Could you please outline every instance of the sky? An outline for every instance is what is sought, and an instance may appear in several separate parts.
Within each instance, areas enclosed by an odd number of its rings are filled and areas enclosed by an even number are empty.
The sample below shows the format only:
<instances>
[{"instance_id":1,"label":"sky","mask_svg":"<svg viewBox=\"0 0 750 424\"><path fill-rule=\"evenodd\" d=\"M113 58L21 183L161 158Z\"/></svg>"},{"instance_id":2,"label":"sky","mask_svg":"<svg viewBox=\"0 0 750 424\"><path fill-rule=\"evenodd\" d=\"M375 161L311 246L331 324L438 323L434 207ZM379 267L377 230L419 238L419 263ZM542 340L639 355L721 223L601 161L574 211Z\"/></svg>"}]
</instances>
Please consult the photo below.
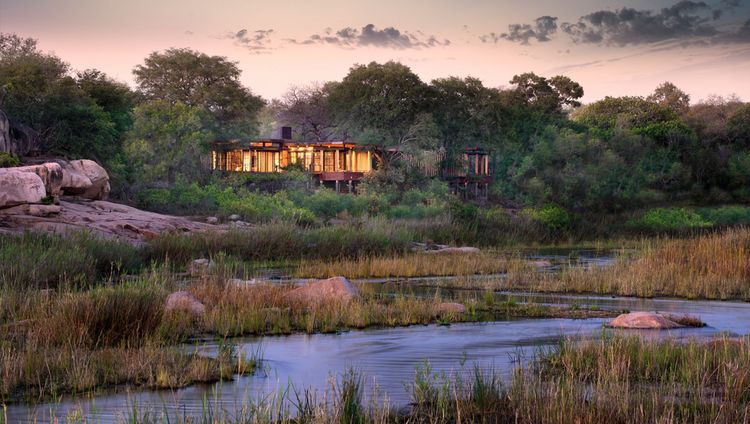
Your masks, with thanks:
<instances>
[{"instance_id":1,"label":"sky","mask_svg":"<svg viewBox=\"0 0 750 424\"><path fill-rule=\"evenodd\" d=\"M735 95L750 102L750 0L673 1L651 0L518 1L482 0L335 0L327 1L257 0L0 0L0 31L38 39L40 49L56 53L77 70L98 68L118 80L134 85L132 71L151 52L186 47L212 55L220 55L238 63L245 86L267 99L281 97L290 86L343 79L352 65L393 60L406 64L425 81L451 76L480 78L489 87L506 87L514 74L531 71L543 76L566 75L583 85L585 102L593 102L606 96L647 95L659 84L669 80L691 95L693 103L713 95Z\"/></svg>"}]
</instances>

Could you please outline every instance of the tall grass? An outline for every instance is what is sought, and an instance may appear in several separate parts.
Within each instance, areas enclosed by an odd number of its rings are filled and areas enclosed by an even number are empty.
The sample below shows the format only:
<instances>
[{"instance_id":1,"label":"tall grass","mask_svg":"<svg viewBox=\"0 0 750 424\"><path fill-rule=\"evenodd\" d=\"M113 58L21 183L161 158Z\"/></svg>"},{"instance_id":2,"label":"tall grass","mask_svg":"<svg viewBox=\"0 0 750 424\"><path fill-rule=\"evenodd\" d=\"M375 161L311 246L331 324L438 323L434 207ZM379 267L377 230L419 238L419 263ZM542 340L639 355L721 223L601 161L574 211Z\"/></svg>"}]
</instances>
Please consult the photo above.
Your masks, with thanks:
<instances>
[{"instance_id":1,"label":"tall grass","mask_svg":"<svg viewBox=\"0 0 750 424\"><path fill-rule=\"evenodd\" d=\"M178 263L186 263L191 259L213 255L220 252L243 259L252 260L353 257L377 254L391 254L406 251L412 236L407 232L376 226L344 226L313 228L302 228L282 223L276 223L240 230L232 230L225 232L210 232L185 235L171 234L163 234L153 239L145 249L144 254L147 259L158 261L169 260Z\"/></svg>"},{"instance_id":2,"label":"tall grass","mask_svg":"<svg viewBox=\"0 0 750 424\"><path fill-rule=\"evenodd\" d=\"M547 291L605 293L644 297L665 296L712 299L735 299L750 300L750 228L737 228L718 233L709 233L692 239L671 239L646 241L635 259L619 261L611 267L583 269L577 268L568 270L557 276L547 276L533 283L534 289Z\"/></svg>"},{"instance_id":3,"label":"tall grass","mask_svg":"<svg viewBox=\"0 0 750 424\"><path fill-rule=\"evenodd\" d=\"M211 415L214 423L300 423L453 423L518 423L522 424L613 423L746 423L750 421L750 372L744 365L750 358L749 340L720 339L710 342L647 341L640 338L619 336L584 342L566 340L552 350L544 351L528 366L519 366L505 385L498 371L475 366L468 370L462 368L452 373L434 372L428 362L417 368L412 380L405 384L411 396L408 408L392 409L386 400L378 400L375 393L368 403L362 384L363 376L350 370L331 380L330 396L320 397L308 390L284 390L259 399L247 399L235 414ZM180 417L175 422L191 422L191 417ZM134 416L146 415L136 410Z\"/></svg>"},{"instance_id":4,"label":"tall grass","mask_svg":"<svg viewBox=\"0 0 750 424\"><path fill-rule=\"evenodd\" d=\"M88 233L71 233L64 236L35 233L26 233L22 235L0 235L0 288L11 288L15 289L56 287L62 285L81 286L90 285L108 276L137 271L142 265L142 260L137 248L125 242L103 239Z\"/></svg>"},{"instance_id":5,"label":"tall grass","mask_svg":"<svg viewBox=\"0 0 750 424\"><path fill-rule=\"evenodd\" d=\"M443 276L489 274L493 274L505 272L510 268L521 266L520 259L510 258L487 252L478 253L434 254L413 253L395 256L362 256L352 259L348 258L336 259L328 261L322 260L303 260L296 266L295 275L299 277L312 277L325 278L340 275L345 275L350 278L418 277L425 276Z\"/></svg>"}]
</instances>

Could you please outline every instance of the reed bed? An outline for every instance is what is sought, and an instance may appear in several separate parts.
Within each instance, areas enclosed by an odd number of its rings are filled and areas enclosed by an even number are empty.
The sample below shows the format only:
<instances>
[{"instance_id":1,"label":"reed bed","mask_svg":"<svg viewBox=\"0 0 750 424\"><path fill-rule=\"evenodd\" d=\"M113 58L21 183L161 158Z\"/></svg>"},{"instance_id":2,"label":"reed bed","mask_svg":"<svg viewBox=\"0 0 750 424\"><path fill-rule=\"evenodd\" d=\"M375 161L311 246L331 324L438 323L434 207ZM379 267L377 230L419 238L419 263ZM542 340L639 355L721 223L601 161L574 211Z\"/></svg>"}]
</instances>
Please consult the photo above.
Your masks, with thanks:
<instances>
[{"instance_id":1,"label":"reed bed","mask_svg":"<svg viewBox=\"0 0 750 424\"><path fill-rule=\"evenodd\" d=\"M327 333L350 329L359 329L374 326L392 327L419 324L455 322L474 319L474 303L468 302L468 314L452 314L441 309L443 299L438 296L424 299L402 295L390 296L379 296L365 292L361 298L350 300L331 299L321 302L307 302L289 295L297 286L273 284L239 285L211 279L191 286L190 291L207 306L208 310L201 323L202 330L223 337L245 335L287 334L295 332L318 333Z\"/></svg>"},{"instance_id":2,"label":"reed bed","mask_svg":"<svg viewBox=\"0 0 750 424\"><path fill-rule=\"evenodd\" d=\"M366 376L350 370L332 378L324 393L291 387L264 397L246 399L236 412L231 413L207 403L199 420L191 416L169 417L158 411L134 408L128 422L161 422L264 423L420 423L442 424L462 422L477 423L565 424L570 423L717 423L722 424L750 422L750 370L742 366L750 357L749 339L719 339L708 342L647 341L638 337L615 336L591 341L563 340L556 348L540 352L529 365L519 365L509 381L496 370L475 365L448 373L433 371L428 361L417 367L411 379L404 382L411 399L407 407L397 409L390 406L387 394L365 389Z\"/></svg>"},{"instance_id":3,"label":"reed bed","mask_svg":"<svg viewBox=\"0 0 750 424\"><path fill-rule=\"evenodd\" d=\"M403 278L433 276L449 276L491 274L505 273L510 269L516 270L525 266L524 262L517 258L502 256L495 253L482 251L475 253L440 253L434 254L416 253L394 256L363 256L353 259L335 259L331 261L315 260L302 260L295 269L295 276L303 278L326 278L338 275L345 275L350 278Z\"/></svg>"},{"instance_id":4,"label":"reed bed","mask_svg":"<svg viewBox=\"0 0 750 424\"><path fill-rule=\"evenodd\" d=\"M541 278L528 278L532 289L545 291L614 294L643 297L656 297L661 296L697 299L733 299L750 300L750 228L737 228L718 233L705 234L691 239L669 239L644 242L639 254L632 260L619 261L611 267L583 269L569 269L558 276L548 275Z\"/></svg>"}]
</instances>

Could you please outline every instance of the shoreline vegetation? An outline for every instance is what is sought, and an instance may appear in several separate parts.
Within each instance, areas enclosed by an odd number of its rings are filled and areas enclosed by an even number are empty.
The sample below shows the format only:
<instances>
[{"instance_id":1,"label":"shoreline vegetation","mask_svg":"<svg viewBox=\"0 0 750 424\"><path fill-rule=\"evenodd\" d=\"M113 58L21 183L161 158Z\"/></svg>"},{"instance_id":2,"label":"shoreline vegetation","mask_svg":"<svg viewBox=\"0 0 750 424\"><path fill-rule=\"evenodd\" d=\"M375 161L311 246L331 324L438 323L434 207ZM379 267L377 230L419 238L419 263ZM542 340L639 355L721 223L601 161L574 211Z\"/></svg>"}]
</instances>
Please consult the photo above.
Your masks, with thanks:
<instances>
[{"instance_id":1,"label":"shoreline vegetation","mask_svg":"<svg viewBox=\"0 0 750 424\"><path fill-rule=\"evenodd\" d=\"M202 421L220 424L241 423L414 423L453 423L457 422L550 424L557 423L738 423L750 420L750 370L744 366L750 358L750 339L721 338L706 342L650 341L634 336L615 336L594 340L564 339L557 346L538 352L526 366L519 363L508 379L495 369L463 364L457 370L447 373L434 371L428 362L416 367L414 374L404 382L409 398L408 405L394 407L386 394L366 385L368 376L353 369L331 377L325 391L288 387L264 396L248 397L231 411L208 400L201 409ZM186 415L166 416L167 408L140 407L134 403L125 420L133 423L194 422L193 417Z\"/></svg>"},{"instance_id":2,"label":"shoreline vegetation","mask_svg":"<svg viewBox=\"0 0 750 424\"><path fill-rule=\"evenodd\" d=\"M613 316L614 312L576 306L566 308L498 300L493 294L499 290L551 291L748 300L749 264L744 260L750 251L750 231L746 227L706 233L692 238L668 238L637 241L635 250L607 267L571 268L556 272L541 272L519 256L486 249L474 254L422 254L409 251L410 244L392 229L388 231L327 228L306 230L275 225L246 231L231 231L223 234L165 235L142 247L80 234L57 236L30 234L0 237L0 402L35 401L129 384L143 388L178 387L197 382L232 378L237 368L251 373L260 358L239 358L231 353L213 360L188 355L176 349L177 344L203 336L230 345L236 336L334 332L377 326L384 327L525 318L584 318ZM465 314L442 305L455 301L441 293L440 280L430 281L432 295L420 296L408 288L381 294L370 284L359 284L362 298L347 302L329 301L311 305L286 296L295 286L286 284L239 284L232 280L237 270L249 264L266 265L272 250L277 249L295 272L390 276L396 269L410 275L451 271L455 273L504 272L507 276L473 283L466 279L445 280L457 287L482 289L460 301ZM198 316L164 311L167 295L184 289L206 306L205 314ZM182 272L190 262L208 250L215 265L208 273L192 277ZM322 245L338 247L332 250L320 249ZM151 364L143 370L135 364ZM295 255L303 259L288 262Z\"/></svg>"}]
</instances>

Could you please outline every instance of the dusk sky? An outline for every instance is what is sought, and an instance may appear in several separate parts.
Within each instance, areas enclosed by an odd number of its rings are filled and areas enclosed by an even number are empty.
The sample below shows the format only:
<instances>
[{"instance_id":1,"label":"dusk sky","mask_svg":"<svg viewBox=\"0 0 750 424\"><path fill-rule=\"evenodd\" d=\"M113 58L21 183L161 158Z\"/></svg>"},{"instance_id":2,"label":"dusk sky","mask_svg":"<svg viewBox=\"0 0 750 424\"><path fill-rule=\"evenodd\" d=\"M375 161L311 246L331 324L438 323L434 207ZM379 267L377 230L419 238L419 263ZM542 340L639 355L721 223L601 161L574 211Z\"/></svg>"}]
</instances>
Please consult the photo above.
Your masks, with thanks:
<instances>
[{"instance_id":1,"label":"dusk sky","mask_svg":"<svg viewBox=\"0 0 750 424\"><path fill-rule=\"evenodd\" d=\"M647 95L660 83L668 79L691 95L693 103L712 94L727 95L734 93L747 102L750 98L750 2L741 0L695 1L585 1L395 0L273 1L137 0L119 1L97 0L0 0L0 30L38 39L41 49L55 52L77 70L97 68L122 81L133 84L131 70L151 52L172 47L187 47L213 55L221 55L239 63L243 82L255 92L268 99L281 96L290 85L304 85L314 81L340 80L354 63L394 60L407 64L425 81L448 76L475 76L491 87L505 86L514 74L530 71L546 76L565 74L584 86L587 103L609 95Z\"/></svg>"}]
</instances>

